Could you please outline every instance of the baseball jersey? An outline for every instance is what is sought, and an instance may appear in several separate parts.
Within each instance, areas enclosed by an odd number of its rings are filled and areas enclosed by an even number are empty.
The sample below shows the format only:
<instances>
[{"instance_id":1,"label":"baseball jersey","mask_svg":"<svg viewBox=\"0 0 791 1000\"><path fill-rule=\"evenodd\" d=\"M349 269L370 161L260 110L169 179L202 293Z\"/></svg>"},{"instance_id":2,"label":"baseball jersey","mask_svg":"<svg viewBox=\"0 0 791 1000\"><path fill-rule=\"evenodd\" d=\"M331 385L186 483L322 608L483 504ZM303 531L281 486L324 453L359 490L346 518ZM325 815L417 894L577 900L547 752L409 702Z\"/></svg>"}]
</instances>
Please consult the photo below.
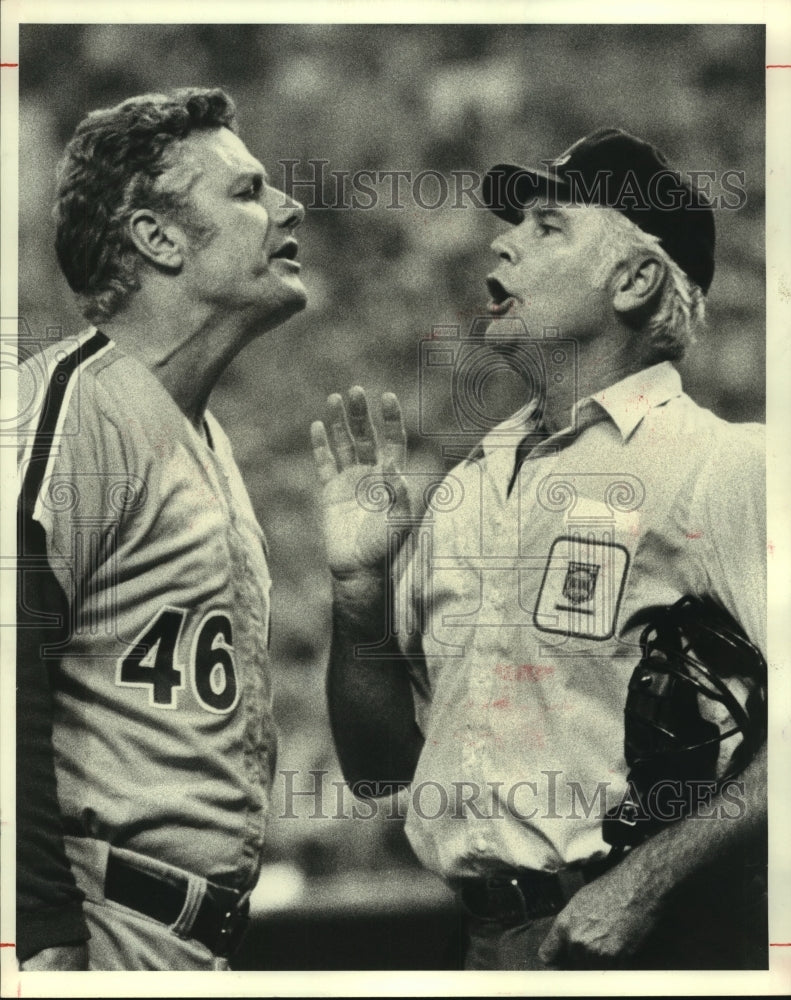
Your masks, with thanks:
<instances>
[{"instance_id":1,"label":"baseball jersey","mask_svg":"<svg viewBox=\"0 0 791 1000\"><path fill-rule=\"evenodd\" d=\"M31 415L21 446L21 508L46 534L46 560L66 596L70 615L68 637L44 653L57 667L53 674L53 748L60 808L66 834L93 837L167 862L231 887L250 888L257 877L276 749L268 669L269 577L264 540L226 438L218 423L207 412L202 435L193 427L155 376L101 333L91 328L72 341L58 343L24 365L19 399Z\"/></svg>"},{"instance_id":2,"label":"baseball jersey","mask_svg":"<svg viewBox=\"0 0 791 1000\"><path fill-rule=\"evenodd\" d=\"M516 448L537 420L530 407L490 433L476 452L447 476L440 501L423 520L418 553L406 561L398 582L397 618L401 645L410 654L417 720L425 739L413 784L406 826L408 837L422 863L446 877L472 877L506 867L549 870L606 856L601 820L604 810L618 805L627 789L623 713L629 679L640 658L639 637L652 612L687 595L710 598L730 613L765 653L765 476L762 426L728 424L684 395L677 371L667 362L639 372L576 405L572 428L541 437L516 469ZM726 720L714 711L712 720L724 727Z\"/></svg>"}]
</instances>

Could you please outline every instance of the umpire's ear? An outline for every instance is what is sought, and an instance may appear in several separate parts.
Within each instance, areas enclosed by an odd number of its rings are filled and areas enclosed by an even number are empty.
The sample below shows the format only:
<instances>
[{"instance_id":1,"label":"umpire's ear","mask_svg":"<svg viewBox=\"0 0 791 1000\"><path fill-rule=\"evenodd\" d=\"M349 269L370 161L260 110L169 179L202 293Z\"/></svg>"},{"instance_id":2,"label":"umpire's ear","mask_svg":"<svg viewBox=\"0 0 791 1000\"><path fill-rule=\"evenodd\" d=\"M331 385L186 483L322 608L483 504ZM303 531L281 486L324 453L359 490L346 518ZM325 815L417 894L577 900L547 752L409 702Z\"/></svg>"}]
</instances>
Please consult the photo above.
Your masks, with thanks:
<instances>
[{"instance_id":1,"label":"umpire's ear","mask_svg":"<svg viewBox=\"0 0 791 1000\"><path fill-rule=\"evenodd\" d=\"M182 231L172 224L165 223L158 213L148 209L138 209L131 215L129 222L129 234L136 248L148 260L159 267L172 271L179 271L184 263L180 240Z\"/></svg>"},{"instance_id":2,"label":"umpire's ear","mask_svg":"<svg viewBox=\"0 0 791 1000\"><path fill-rule=\"evenodd\" d=\"M656 297L663 287L667 272L666 264L659 256L649 253L642 253L634 257L619 268L613 279L613 308L627 320L632 316L643 312L654 303Z\"/></svg>"}]
</instances>

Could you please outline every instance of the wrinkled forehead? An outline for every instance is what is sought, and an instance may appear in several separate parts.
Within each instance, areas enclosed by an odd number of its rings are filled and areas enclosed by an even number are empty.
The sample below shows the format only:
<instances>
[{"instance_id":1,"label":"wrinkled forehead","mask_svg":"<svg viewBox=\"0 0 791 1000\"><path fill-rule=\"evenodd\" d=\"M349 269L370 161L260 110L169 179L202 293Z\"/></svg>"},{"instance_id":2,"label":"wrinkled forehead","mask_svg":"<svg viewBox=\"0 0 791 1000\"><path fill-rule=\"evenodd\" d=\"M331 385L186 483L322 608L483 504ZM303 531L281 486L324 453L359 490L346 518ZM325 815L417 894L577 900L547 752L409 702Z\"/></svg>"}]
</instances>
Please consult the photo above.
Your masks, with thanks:
<instances>
[{"instance_id":1,"label":"wrinkled forehead","mask_svg":"<svg viewBox=\"0 0 791 1000\"><path fill-rule=\"evenodd\" d=\"M238 135L226 128L198 130L189 135L183 142L186 154L210 169L233 172L239 170L263 170L261 163L248 149Z\"/></svg>"},{"instance_id":2,"label":"wrinkled forehead","mask_svg":"<svg viewBox=\"0 0 791 1000\"><path fill-rule=\"evenodd\" d=\"M600 226L608 213L616 214L612 209L596 205L585 205L556 198L552 200L548 199L524 210L524 218L531 218L536 221L556 222L557 224L577 229L584 229Z\"/></svg>"},{"instance_id":3,"label":"wrinkled forehead","mask_svg":"<svg viewBox=\"0 0 791 1000\"><path fill-rule=\"evenodd\" d=\"M552 200L523 209L523 221L516 226L517 232L524 223L526 229L535 224L547 224L560 230L576 241L585 242L599 238L612 222L612 217L619 217L618 213L612 208Z\"/></svg>"},{"instance_id":4,"label":"wrinkled forehead","mask_svg":"<svg viewBox=\"0 0 791 1000\"><path fill-rule=\"evenodd\" d=\"M258 159L253 156L239 137L227 128L197 130L173 145L169 152L169 167L159 178L157 186L160 190L185 196L199 181L222 188L239 176L250 174L265 174L264 168Z\"/></svg>"}]
</instances>

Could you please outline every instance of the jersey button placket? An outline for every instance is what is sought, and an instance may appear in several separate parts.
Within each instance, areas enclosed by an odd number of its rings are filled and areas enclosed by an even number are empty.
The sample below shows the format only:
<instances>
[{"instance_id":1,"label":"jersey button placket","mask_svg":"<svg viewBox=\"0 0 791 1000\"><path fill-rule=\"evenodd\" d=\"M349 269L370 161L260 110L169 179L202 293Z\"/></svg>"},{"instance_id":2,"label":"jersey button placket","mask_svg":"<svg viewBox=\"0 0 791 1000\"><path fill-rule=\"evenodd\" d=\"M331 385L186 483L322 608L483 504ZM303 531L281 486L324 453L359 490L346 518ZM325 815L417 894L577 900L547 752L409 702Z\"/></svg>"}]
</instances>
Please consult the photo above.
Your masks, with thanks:
<instances>
[{"instance_id":1,"label":"jersey button placket","mask_svg":"<svg viewBox=\"0 0 791 1000\"><path fill-rule=\"evenodd\" d=\"M265 789L269 782L269 774L263 763L260 745L261 719L268 710L264 690L265 681L257 667L266 658L266 649L252 649L250 643L259 643L264 624L260 612L265 599L253 582L256 578L248 553L248 541L240 527L240 515L229 478L224 469L218 474L227 511L227 537L233 573L234 606L245 620L240 623L234 638L242 681L241 705L244 716L243 760L251 795L246 813L245 864L251 864L263 842L263 826L265 819Z\"/></svg>"}]
</instances>

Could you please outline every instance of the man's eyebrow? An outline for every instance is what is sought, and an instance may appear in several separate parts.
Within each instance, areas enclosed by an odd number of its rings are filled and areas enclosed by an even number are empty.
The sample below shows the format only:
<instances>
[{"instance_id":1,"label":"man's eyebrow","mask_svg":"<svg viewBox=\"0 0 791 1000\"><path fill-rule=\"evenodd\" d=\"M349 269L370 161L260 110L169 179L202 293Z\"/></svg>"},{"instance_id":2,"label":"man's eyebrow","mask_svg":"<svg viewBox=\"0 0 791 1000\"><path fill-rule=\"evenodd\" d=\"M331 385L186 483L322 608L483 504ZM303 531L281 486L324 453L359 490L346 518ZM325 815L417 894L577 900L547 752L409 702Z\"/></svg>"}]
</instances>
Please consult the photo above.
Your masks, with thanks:
<instances>
[{"instance_id":1,"label":"man's eyebrow","mask_svg":"<svg viewBox=\"0 0 791 1000\"><path fill-rule=\"evenodd\" d=\"M563 223L567 222L567 215L563 210L556 208L546 208L536 207L531 211L535 218L540 221L553 221Z\"/></svg>"}]
</instances>

